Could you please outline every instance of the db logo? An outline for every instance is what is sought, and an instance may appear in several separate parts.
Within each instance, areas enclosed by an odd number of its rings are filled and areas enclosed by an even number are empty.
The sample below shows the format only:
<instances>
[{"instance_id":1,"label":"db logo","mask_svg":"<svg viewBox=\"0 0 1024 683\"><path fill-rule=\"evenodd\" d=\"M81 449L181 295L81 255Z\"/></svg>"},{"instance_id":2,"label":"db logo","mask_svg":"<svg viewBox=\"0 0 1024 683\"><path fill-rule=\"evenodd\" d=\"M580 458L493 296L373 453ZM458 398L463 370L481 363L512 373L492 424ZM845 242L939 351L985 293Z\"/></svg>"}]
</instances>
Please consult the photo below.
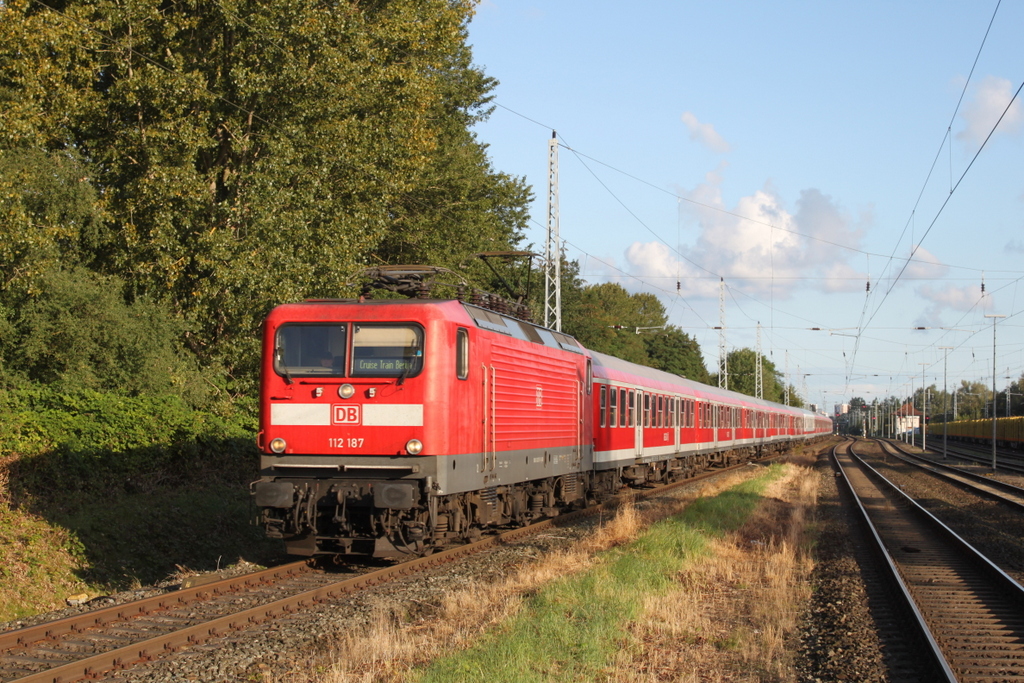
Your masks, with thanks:
<instances>
[{"instance_id":1,"label":"db logo","mask_svg":"<svg viewBox=\"0 0 1024 683\"><path fill-rule=\"evenodd\" d=\"M333 424L360 424L360 405L333 405Z\"/></svg>"}]
</instances>

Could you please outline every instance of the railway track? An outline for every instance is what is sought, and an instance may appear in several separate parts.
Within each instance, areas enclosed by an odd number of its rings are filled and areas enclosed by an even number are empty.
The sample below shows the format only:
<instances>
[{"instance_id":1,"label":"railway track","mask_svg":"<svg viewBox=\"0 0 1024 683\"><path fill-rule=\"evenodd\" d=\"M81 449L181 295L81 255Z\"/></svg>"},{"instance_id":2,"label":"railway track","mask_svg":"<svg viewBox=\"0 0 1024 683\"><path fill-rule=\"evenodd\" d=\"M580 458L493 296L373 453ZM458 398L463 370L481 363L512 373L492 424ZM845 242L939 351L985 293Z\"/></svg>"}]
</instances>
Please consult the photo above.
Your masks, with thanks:
<instances>
[{"instance_id":1,"label":"railway track","mask_svg":"<svg viewBox=\"0 0 1024 683\"><path fill-rule=\"evenodd\" d=\"M992 456L991 446L985 446L966 444L959 441L953 441L946 444L945 449L950 456L980 467L991 468ZM1019 450L1013 449L997 448L997 472L1016 475L1024 475L1024 454ZM926 452L941 455L943 450L942 441L941 437L935 441L928 439L929 448ZM913 445L920 447L920 438L914 440Z\"/></svg>"},{"instance_id":2,"label":"railway track","mask_svg":"<svg viewBox=\"0 0 1024 683\"><path fill-rule=\"evenodd\" d=\"M980 495L999 501L1024 512L1024 489L998 480L959 468L943 464L917 454L912 453L901 447L896 443L884 440L875 440L886 452L913 466L926 470L944 480L972 491Z\"/></svg>"},{"instance_id":3,"label":"railway track","mask_svg":"<svg viewBox=\"0 0 1024 683\"><path fill-rule=\"evenodd\" d=\"M965 682L1024 681L1024 588L973 549L949 529L856 456L849 442L835 447L833 457L842 474L841 479L855 498L881 561L879 565L888 567L893 594L903 601L908 620L917 626L922 664L930 669L917 672L918 681L940 680Z\"/></svg>"},{"instance_id":4,"label":"railway track","mask_svg":"<svg viewBox=\"0 0 1024 683\"><path fill-rule=\"evenodd\" d=\"M497 545L508 543L615 507L626 500L658 495L668 490L745 466L740 465L711 471L661 487L630 491L607 502L524 527L506 531L470 544L339 580L336 574L316 571L304 561L200 585L184 586L181 590L16 630L0 632L0 683L68 683L156 660L182 650L209 643L268 620L304 609L309 606L455 561Z\"/></svg>"}]
</instances>

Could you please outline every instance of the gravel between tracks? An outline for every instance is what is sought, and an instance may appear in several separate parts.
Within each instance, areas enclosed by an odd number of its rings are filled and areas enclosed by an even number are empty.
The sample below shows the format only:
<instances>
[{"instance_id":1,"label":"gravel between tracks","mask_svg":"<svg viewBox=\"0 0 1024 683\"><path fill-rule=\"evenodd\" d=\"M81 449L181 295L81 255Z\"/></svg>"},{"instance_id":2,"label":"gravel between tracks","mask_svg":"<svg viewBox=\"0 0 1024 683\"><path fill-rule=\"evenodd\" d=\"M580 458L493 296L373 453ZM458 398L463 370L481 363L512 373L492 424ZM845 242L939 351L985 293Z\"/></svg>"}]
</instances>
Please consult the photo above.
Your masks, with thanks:
<instances>
[{"instance_id":1,"label":"gravel between tracks","mask_svg":"<svg viewBox=\"0 0 1024 683\"><path fill-rule=\"evenodd\" d=\"M328 650L338 633L368 624L384 610L404 613L411 619L430 620L445 593L465 586L468 580L498 579L551 551L570 547L591 531L601 520L591 518L433 569L324 604L315 609L253 627L210 646L199 646L170 658L108 675L104 680L155 683L190 681L313 681L317 657ZM876 629L850 532L853 517L841 506L835 477L826 452L819 457L816 466L820 482L816 526L814 592L803 622L795 680L803 682L848 681L891 681L885 665L885 644ZM1000 555L1011 574L1020 580L1024 563L1023 523L1010 515L994 524L976 521L980 513L990 514L994 505L947 485L935 483L930 476L891 466L888 473L911 494L932 500L947 516L957 518L965 527L964 534L984 552ZM155 588L111 597L118 602L137 598ZM65 616L50 613L0 629ZM684 496L691 487L680 487L664 496ZM1008 544L1006 536L1017 534L1014 542ZM862 452L874 452L861 445ZM642 505L658 504L656 499Z\"/></svg>"},{"instance_id":2,"label":"gravel between tracks","mask_svg":"<svg viewBox=\"0 0 1024 683\"><path fill-rule=\"evenodd\" d=\"M883 646L869 608L868 598L860 568L854 553L854 540L850 533L855 518L841 503L835 475L827 450L818 457L816 469L820 478L816 522L818 529L814 552L815 564L812 599L804 618L797 661L797 680L812 682L844 681L849 683L889 681L883 657Z\"/></svg>"},{"instance_id":3,"label":"gravel between tracks","mask_svg":"<svg viewBox=\"0 0 1024 683\"><path fill-rule=\"evenodd\" d=\"M466 586L467 582L496 580L552 551L570 547L592 531L603 519L598 516L585 519L436 568L322 604L316 608L250 628L208 646L198 646L169 658L135 667L125 672L113 672L100 680L157 683L188 681L295 681L314 680L317 657L329 649L338 633L361 627L378 618L382 611L403 613L411 620L432 618L446 594ZM703 484L680 487L648 501L638 502L638 507L658 504L658 498L682 496Z\"/></svg>"}]
</instances>

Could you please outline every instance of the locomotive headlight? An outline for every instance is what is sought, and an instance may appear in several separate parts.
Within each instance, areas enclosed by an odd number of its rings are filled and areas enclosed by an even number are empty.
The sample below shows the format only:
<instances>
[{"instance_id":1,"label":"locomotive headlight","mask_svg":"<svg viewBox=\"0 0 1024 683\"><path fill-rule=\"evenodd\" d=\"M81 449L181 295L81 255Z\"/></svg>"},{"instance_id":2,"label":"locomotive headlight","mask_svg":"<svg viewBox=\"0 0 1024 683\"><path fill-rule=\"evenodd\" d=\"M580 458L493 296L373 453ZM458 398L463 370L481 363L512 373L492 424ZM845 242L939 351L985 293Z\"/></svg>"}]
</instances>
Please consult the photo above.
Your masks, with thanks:
<instances>
[{"instance_id":1,"label":"locomotive headlight","mask_svg":"<svg viewBox=\"0 0 1024 683\"><path fill-rule=\"evenodd\" d=\"M286 441L281 438L276 438L271 441L269 445L272 452L277 453L281 453L285 451L287 446Z\"/></svg>"},{"instance_id":2,"label":"locomotive headlight","mask_svg":"<svg viewBox=\"0 0 1024 683\"><path fill-rule=\"evenodd\" d=\"M411 455L418 455L422 451L423 447L422 442L417 439L412 439L406 443L406 448L407 452Z\"/></svg>"},{"instance_id":3,"label":"locomotive headlight","mask_svg":"<svg viewBox=\"0 0 1024 683\"><path fill-rule=\"evenodd\" d=\"M351 398L355 393L355 386L346 383L341 385L338 390L338 394L341 398L346 399Z\"/></svg>"}]
</instances>

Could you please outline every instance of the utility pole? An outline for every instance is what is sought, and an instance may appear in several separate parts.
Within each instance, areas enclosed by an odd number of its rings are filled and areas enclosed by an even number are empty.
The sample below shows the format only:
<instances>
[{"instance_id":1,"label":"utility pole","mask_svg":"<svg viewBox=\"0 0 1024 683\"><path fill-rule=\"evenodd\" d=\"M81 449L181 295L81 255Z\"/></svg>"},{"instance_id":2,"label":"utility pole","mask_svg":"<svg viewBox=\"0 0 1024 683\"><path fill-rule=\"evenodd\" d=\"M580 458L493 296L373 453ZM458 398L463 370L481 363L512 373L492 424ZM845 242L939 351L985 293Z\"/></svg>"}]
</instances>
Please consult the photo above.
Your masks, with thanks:
<instances>
[{"instance_id":1,"label":"utility pole","mask_svg":"<svg viewBox=\"0 0 1024 683\"><path fill-rule=\"evenodd\" d=\"M718 384L719 388L728 389L728 367L725 332L726 328L725 321L725 292L724 277L720 277L720 314L719 339L719 369Z\"/></svg>"},{"instance_id":2,"label":"utility pole","mask_svg":"<svg viewBox=\"0 0 1024 683\"><path fill-rule=\"evenodd\" d=\"M755 385L755 394L756 398L763 399L763 379L761 353L761 326L759 322L757 323L756 354Z\"/></svg>"},{"instance_id":3,"label":"utility pole","mask_svg":"<svg viewBox=\"0 0 1024 683\"><path fill-rule=\"evenodd\" d=\"M922 411L920 427L922 438L922 450L927 450L926 443L927 402L927 395L925 375L925 369L930 363L917 363L922 366Z\"/></svg>"},{"instance_id":4,"label":"utility pole","mask_svg":"<svg viewBox=\"0 0 1024 683\"><path fill-rule=\"evenodd\" d=\"M548 176L547 227L547 241L545 255L545 289L544 326L562 332L561 306L561 281L560 274L561 246L559 230L558 181L558 144L556 132L552 130L552 136L549 142Z\"/></svg>"},{"instance_id":5,"label":"utility pole","mask_svg":"<svg viewBox=\"0 0 1024 683\"><path fill-rule=\"evenodd\" d=\"M995 473L997 464L996 443L996 422L997 418L996 413L996 324L998 319L1007 317L1006 315L990 314L985 314L985 317L993 319L992 327L993 331L993 369L992 392L992 410L991 414L992 424L992 469Z\"/></svg>"},{"instance_id":6,"label":"utility pole","mask_svg":"<svg viewBox=\"0 0 1024 683\"><path fill-rule=\"evenodd\" d=\"M947 385L947 377L948 351L954 348L941 346L938 349L945 350L944 359L944 370L943 375L944 379L943 390L943 458L948 458L947 447L947 427L948 421L947 404L948 400Z\"/></svg>"}]
</instances>

